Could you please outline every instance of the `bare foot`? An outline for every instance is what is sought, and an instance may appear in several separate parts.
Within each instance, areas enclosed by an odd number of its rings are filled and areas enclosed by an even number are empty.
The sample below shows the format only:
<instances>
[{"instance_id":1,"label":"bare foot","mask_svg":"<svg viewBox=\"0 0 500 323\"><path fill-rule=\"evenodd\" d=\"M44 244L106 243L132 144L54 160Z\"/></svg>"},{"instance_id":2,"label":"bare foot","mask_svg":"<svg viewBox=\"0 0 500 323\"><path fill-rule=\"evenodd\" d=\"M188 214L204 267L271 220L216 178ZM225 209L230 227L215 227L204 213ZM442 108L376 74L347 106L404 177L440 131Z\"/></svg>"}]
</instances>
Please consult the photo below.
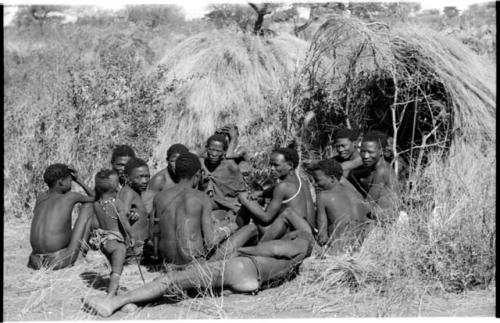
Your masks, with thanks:
<instances>
[{"instance_id":1,"label":"bare foot","mask_svg":"<svg viewBox=\"0 0 500 323\"><path fill-rule=\"evenodd\" d=\"M109 317L114 311L113 301L111 298L98 296L93 296L95 297L90 297L85 300L84 299L84 304L89 308L93 310L99 315L105 317Z\"/></svg>"}]
</instances>

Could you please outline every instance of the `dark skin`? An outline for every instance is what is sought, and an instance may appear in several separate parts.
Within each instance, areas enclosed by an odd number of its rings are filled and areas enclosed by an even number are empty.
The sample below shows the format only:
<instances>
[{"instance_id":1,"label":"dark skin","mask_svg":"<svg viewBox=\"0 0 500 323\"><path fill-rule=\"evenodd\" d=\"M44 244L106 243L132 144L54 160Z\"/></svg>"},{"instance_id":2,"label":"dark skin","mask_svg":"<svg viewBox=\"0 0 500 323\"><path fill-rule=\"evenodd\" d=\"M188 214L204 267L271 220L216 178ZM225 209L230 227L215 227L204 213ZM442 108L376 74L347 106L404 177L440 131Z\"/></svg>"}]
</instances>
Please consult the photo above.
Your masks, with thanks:
<instances>
[{"instance_id":1,"label":"dark skin","mask_svg":"<svg viewBox=\"0 0 500 323\"><path fill-rule=\"evenodd\" d=\"M240 170L238 166L234 160L230 160L224 159L226 152L223 142L212 140L206 145L207 157L205 158L201 158L200 160L205 167L208 172L213 172L219 167L227 168L229 174L234 174L234 176L240 176ZM236 213L240 210L240 205L234 204L223 205L224 208L229 209ZM205 191L206 189L206 180L202 178L200 185L200 190ZM212 206L214 210L221 208L212 198L211 200Z\"/></svg>"},{"instance_id":2,"label":"dark skin","mask_svg":"<svg viewBox=\"0 0 500 323\"><path fill-rule=\"evenodd\" d=\"M147 193L147 187L150 176L149 173L149 168L145 166L134 168L128 176L128 184L123 187L118 194L117 197L124 205L126 209L131 210L131 216L129 216L129 221L135 221L132 225L132 237L137 240L143 241L149 237L148 210L148 204L150 209L152 209L152 202L153 194Z\"/></svg>"},{"instance_id":3,"label":"dark skin","mask_svg":"<svg viewBox=\"0 0 500 323\"><path fill-rule=\"evenodd\" d=\"M126 304L150 302L173 290L181 289L186 290L192 288L219 288L223 287L239 293L248 293L256 291L263 283L288 274L291 269L299 264L305 257L309 256L309 252L312 245L312 235L308 232L300 231L294 230L277 240L264 242L254 247L241 248L236 255L220 261L212 261L200 264L192 265L181 271L172 271L133 291L107 299L102 297L92 297L85 300L85 305L96 311L99 315L107 317ZM254 255L254 258L260 269L260 278L256 266L246 255ZM295 217L301 220L306 222L299 217ZM200 272L205 273L200 276Z\"/></svg>"},{"instance_id":4,"label":"dark skin","mask_svg":"<svg viewBox=\"0 0 500 323\"><path fill-rule=\"evenodd\" d=\"M292 163L286 160L283 154L273 152L271 156L271 172L273 176L279 178L281 182L273 189L272 199L265 210L258 204L248 199L248 194L245 192L239 194L239 199L243 206L250 212L251 216L256 222L260 230L263 234L261 241L272 240L286 229L282 221L275 221L281 213L289 209L293 212L302 216L308 222L311 227L315 227L314 214L310 205L311 204L307 195L311 195L304 181L298 195L288 203L284 204L283 202L295 195L299 187L299 179L296 174Z\"/></svg>"},{"instance_id":5,"label":"dark skin","mask_svg":"<svg viewBox=\"0 0 500 323\"><path fill-rule=\"evenodd\" d=\"M154 175L151 179L149 183L149 190L153 191L153 192L157 193L162 190L167 189L175 185L175 182L173 178L175 178L175 162L180 154L174 152L172 155L167 157L167 163L168 163L167 167Z\"/></svg>"},{"instance_id":6,"label":"dark skin","mask_svg":"<svg viewBox=\"0 0 500 323\"><path fill-rule=\"evenodd\" d=\"M164 260L170 263L181 265L191 262L196 259L204 258L208 251L215 247L221 241L237 227L227 228L227 233L221 230L214 230L211 214L212 208L209 198L202 192L196 189L199 183L201 176L200 170L191 178L183 178L174 186L157 194L154 200L154 216L159 219L159 250Z\"/></svg>"},{"instance_id":7,"label":"dark skin","mask_svg":"<svg viewBox=\"0 0 500 323\"><path fill-rule=\"evenodd\" d=\"M120 201L116 197L118 190L119 179L117 175L110 175L110 179L113 183L113 189L107 192L103 193L100 199L94 203L94 209L100 228L122 233L122 236L133 246L133 240L126 238L132 236L132 229L126 216L128 212ZM126 244L115 240L110 240L105 242L103 247L106 257L111 261L112 273L110 277L110 282L108 288L108 295L115 295L118 291L120 275L121 275L126 255ZM111 206L110 204L101 205L100 201L105 201L115 199ZM113 219L112 217L117 217L117 219Z\"/></svg>"},{"instance_id":8,"label":"dark skin","mask_svg":"<svg viewBox=\"0 0 500 323\"><path fill-rule=\"evenodd\" d=\"M89 231L90 219L87 212L80 212L73 229L71 227L71 213L76 203L84 203L93 202L95 198L95 193L78 178L77 174L74 170L70 176L59 180L45 192L38 196L35 206L30 235L30 243L34 253L50 253L62 250L61 259L55 269L63 268L72 264L76 261L82 240L87 240ZM81 186L89 196L86 196L76 192L71 192L71 185L72 181ZM91 203L87 205L91 208Z\"/></svg>"},{"instance_id":9,"label":"dark skin","mask_svg":"<svg viewBox=\"0 0 500 323\"><path fill-rule=\"evenodd\" d=\"M127 177L125 171L125 166L127 163L131 158L131 156L118 156L111 162L112 166L112 168L118 174L119 178L120 185L125 185Z\"/></svg>"},{"instance_id":10,"label":"dark skin","mask_svg":"<svg viewBox=\"0 0 500 323\"><path fill-rule=\"evenodd\" d=\"M334 240L340 238L349 226L359 226L368 220L367 215L369 212L368 208L364 205L362 196L355 190L341 183L334 177L326 175L321 169L313 170L312 174L319 192L317 196L317 212L318 242L321 246L325 244L330 240Z\"/></svg>"},{"instance_id":11,"label":"dark skin","mask_svg":"<svg viewBox=\"0 0 500 323\"><path fill-rule=\"evenodd\" d=\"M383 157L383 150L379 142L372 141L362 141L360 154L366 171L365 176L358 178L365 188L367 193L366 199L370 202L374 202L383 210L390 210L394 208L393 201L394 196L399 194L399 189L397 183L396 176L394 171Z\"/></svg>"},{"instance_id":12,"label":"dark skin","mask_svg":"<svg viewBox=\"0 0 500 323\"><path fill-rule=\"evenodd\" d=\"M338 156L334 158L341 164L343 171L343 177L347 178L351 170L359 168L363 165L360 155L356 147L356 141L352 141L348 138L336 138L333 143L333 147L337 152Z\"/></svg>"}]
</instances>

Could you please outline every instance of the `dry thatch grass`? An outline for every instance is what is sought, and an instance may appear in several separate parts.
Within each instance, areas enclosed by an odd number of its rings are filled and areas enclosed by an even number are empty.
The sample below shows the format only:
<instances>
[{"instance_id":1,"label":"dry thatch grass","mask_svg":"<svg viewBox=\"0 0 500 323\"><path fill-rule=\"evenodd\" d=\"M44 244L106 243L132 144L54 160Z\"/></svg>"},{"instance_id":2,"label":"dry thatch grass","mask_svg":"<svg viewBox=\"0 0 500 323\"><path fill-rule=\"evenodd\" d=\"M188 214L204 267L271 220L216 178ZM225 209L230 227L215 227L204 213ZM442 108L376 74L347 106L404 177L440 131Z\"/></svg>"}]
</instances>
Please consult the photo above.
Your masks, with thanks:
<instances>
[{"instance_id":1,"label":"dry thatch grass","mask_svg":"<svg viewBox=\"0 0 500 323\"><path fill-rule=\"evenodd\" d=\"M272 38L264 38L242 33L213 31L188 38L173 49L159 63L165 65L169 72L166 78L166 83L175 78L182 80L181 97L177 110L169 111L167 119L163 127L159 132L160 144L156 149L154 157L163 160L167 147L176 142L182 142L189 147L202 147L205 140L218 127L228 122L236 123L241 132L245 132L252 122L267 120L269 116L277 113L272 104L276 95L281 95L280 90L283 86L283 81L290 77L300 67L308 45L300 39L287 35L282 35ZM271 134L268 128L265 132L258 135L262 138ZM248 141L242 143L257 147L258 143Z\"/></svg>"},{"instance_id":2,"label":"dry thatch grass","mask_svg":"<svg viewBox=\"0 0 500 323\"><path fill-rule=\"evenodd\" d=\"M337 16L324 23L314 37L306 60L305 71L309 81L307 90L320 97L321 104L308 103L317 116L318 122L322 122L319 131L330 133L332 128L346 126L365 130L375 128L384 131L395 137L394 150L406 155L420 168L424 154L432 150L449 148L453 140L490 143L495 141L496 97L495 88L496 82L495 69L491 67L493 63L475 54L460 42L430 29L410 25L388 26L378 23L366 23L356 19Z\"/></svg>"}]
</instances>

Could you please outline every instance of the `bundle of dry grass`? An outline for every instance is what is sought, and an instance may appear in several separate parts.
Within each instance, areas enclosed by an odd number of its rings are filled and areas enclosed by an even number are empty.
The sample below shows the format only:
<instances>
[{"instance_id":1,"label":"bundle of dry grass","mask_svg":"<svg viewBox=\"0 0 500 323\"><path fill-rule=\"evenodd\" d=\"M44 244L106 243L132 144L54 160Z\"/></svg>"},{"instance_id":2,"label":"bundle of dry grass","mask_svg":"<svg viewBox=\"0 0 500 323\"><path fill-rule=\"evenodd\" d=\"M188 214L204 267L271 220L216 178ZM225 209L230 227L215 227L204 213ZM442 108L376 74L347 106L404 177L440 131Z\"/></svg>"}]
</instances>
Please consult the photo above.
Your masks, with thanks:
<instances>
[{"instance_id":1,"label":"bundle of dry grass","mask_svg":"<svg viewBox=\"0 0 500 323\"><path fill-rule=\"evenodd\" d=\"M179 96L173 106L173 111L166 113L169 117L159 135L161 143L153 156L162 160L169 145L176 142L182 142L189 147L201 147L207 138L217 128L228 122L236 123L239 128L244 130L251 122L268 118L273 100L283 87L282 83L300 66L308 46L306 42L288 35L282 35L272 38L265 38L243 33L214 31L191 37L179 44L160 61L160 65L166 66L168 72L165 78L165 85L177 78L182 83Z\"/></svg>"},{"instance_id":2,"label":"bundle of dry grass","mask_svg":"<svg viewBox=\"0 0 500 323\"><path fill-rule=\"evenodd\" d=\"M491 63L478 56L456 40L429 29L407 25L390 28L380 23L365 23L356 19L337 16L324 23L314 37L306 62L305 70L310 79L309 90L323 103L312 106L319 120L324 121L319 130L328 131L338 126L344 126L387 131L396 138L401 153L408 153L408 159L421 161L424 150L439 148L448 149L453 140L470 140L485 139L489 142L495 141L495 71Z\"/></svg>"}]
</instances>

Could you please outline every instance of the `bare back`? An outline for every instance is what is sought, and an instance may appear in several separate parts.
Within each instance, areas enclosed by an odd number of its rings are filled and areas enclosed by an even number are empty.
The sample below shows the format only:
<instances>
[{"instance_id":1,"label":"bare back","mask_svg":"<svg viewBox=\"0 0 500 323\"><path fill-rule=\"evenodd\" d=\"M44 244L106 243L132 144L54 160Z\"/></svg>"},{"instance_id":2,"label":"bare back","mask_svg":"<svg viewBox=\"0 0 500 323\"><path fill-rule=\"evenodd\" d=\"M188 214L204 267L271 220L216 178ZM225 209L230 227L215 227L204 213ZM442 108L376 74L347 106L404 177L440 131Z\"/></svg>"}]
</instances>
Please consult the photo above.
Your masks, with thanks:
<instances>
[{"instance_id":1,"label":"bare back","mask_svg":"<svg viewBox=\"0 0 500 323\"><path fill-rule=\"evenodd\" d=\"M160 234L159 247L160 252L165 260L170 263L179 264L185 264L197 258L203 257L205 253L203 231L203 214L207 205L211 205L205 194L195 189L179 187L173 187L157 194L154 202L156 215L159 219Z\"/></svg>"},{"instance_id":2,"label":"bare back","mask_svg":"<svg viewBox=\"0 0 500 323\"><path fill-rule=\"evenodd\" d=\"M70 192L65 194L44 192L37 199L34 210L34 215L31 226L30 241L34 253L47 253L54 252L67 247L71 240L72 235L71 222L71 215L74 205L79 202L77 193Z\"/></svg>"},{"instance_id":3,"label":"bare back","mask_svg":"<svg viewBox=\"0 0 500 323\"><path fill-rule=\"evenodd\" d=\"M328 223L328 237L335 233L335 238L341 236L348 227L360 225L368 220L367 215L369 211L364 204L362 199L359 193L340 183L337 183L333 188L320 192L318 199L318 218L321 212L325 212Z\"/></svg>"},{"instance_id":4,"label":"bare back","mask_svg":"<svg viewBox=\"0 0 500 323\"><path fill-rule=\"evenodd\" d=\"M107 230L118 232L121 232L119 224L118 212L123 212L123 204L118 200L116 200L112 203L117 211L113 210L113 206L109 205L105 212L105 210L100 202L94 202L94 211L98 220L100 228Z\"/></svg>"}]
</instances>

